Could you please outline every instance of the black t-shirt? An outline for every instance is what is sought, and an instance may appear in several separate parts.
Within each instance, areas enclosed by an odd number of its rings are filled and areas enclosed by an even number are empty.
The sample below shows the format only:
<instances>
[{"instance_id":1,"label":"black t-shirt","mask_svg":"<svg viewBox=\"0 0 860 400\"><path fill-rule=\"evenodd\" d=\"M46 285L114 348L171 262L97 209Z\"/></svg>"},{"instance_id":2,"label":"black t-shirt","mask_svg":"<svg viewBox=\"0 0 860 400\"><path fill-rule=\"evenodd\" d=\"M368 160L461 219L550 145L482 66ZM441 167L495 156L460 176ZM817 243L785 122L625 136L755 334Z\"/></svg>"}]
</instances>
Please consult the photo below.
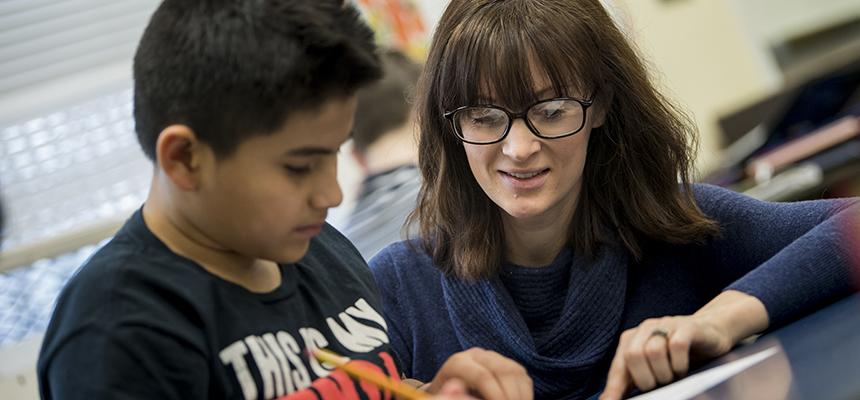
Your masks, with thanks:
<instances>
[{"instance_id":1,"label":"black t-shirt","mask_svg":"<svg viewBox=\"0 0 860 400\"><path fill-rule=\"evenodd\" d=\"M355 248L330 225L312 240L308 254L296 264L281 265L282 284L270 293L257 294L210 274L194 262L172 252L148 230L138 210L110 242L90 258L62 292L45 337L37 368L42 398L103 399L143 398L172 399L267 399L288 395L287 399L374 399L391 397L368 385L349 379L341 371L331 371L308 356L308 348L326 348L392 377L398 375L371 273Z\"/></svg>"}]
</instances>

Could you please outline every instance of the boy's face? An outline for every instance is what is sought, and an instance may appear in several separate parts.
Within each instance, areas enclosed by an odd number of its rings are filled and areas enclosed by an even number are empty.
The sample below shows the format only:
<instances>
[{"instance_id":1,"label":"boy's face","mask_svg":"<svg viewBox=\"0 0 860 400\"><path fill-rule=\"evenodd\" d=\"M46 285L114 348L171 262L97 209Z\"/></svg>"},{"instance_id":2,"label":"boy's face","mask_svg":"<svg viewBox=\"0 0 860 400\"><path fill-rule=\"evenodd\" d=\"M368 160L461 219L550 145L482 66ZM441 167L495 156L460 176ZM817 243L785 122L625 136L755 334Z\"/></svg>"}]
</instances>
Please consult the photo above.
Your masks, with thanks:
<instances>
[{"instance_id":1,"label":"boy's face","mask_svg":"<svg viewBox=\"0 0 860 400\"><path fill-rule=\"evenodd\" d=\"M199 187L192 205L185 210L192 215L196 228L224 250L244 256L286 263L298 261L306 253L311 239L320 232L329 208L337 206L342 201L342 193L336 179L336 165L338 148L350 137L356 105L355 97L329 99L317 109L293 112L282 128L272 134L255 136L244 141L229 158L216 160L212 154L201 165Z\"/></svg>"}]
</instances>

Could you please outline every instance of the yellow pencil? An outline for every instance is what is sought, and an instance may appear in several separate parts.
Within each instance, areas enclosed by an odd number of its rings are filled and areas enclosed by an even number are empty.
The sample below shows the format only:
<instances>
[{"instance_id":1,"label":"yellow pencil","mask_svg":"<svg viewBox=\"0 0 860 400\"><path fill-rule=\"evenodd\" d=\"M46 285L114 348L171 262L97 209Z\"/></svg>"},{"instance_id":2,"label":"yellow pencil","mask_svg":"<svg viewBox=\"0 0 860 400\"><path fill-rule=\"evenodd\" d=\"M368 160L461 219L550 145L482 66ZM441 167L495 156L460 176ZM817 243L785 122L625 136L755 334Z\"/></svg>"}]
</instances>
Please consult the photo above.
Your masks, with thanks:
<instances>
[{"instance_id":1,"label":"yellow pencil","mask_svg":"<svg viewBox=\"0 0 860 400\"><path fill-rule=\"evenodd\" d=\"M396 381L378 372L361 368L355 365L351 365L346 362L349 360L328 350L319 349L315 349L311 352L317 360L330 364L354 378L365 381L385 390L389 391L399 398L409 400L424 399L428 397L427 393L418 390L410 386L399 381Z\"/></svg>"}]
</instances>

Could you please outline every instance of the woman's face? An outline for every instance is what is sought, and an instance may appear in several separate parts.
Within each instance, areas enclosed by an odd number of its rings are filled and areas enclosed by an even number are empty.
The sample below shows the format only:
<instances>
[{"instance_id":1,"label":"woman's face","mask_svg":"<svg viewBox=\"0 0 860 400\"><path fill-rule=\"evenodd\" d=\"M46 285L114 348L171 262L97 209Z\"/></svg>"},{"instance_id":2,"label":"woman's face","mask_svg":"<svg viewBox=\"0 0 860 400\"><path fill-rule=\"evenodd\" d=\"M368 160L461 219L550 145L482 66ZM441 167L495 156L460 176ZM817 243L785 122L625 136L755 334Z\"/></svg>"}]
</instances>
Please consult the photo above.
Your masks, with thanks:
<instances>
[{"instance_id":1,"label":"woman's face","mask_svg":"<svg viewBox=\"0 0 860 400\"><path fill-rule=\"evenodd\" d=\"M503 220L510 222L511 217L518 223L557 221L569 221L573 213L581 188L583 172L591 130L603 123L596 106L587 110L585 123L582 129L574 135L555 139L542 139L533 134L522 119L515 119L507 136L501 142L487 145L477 145L464 143L465 151L471 170L481 188L496 205L504 211ZM549 81L541 76L533 76L534 90L540 100L558 97ZM583 99L591 97L591 93L567 93L572 97Z\"/></svg>"}]
</instances>

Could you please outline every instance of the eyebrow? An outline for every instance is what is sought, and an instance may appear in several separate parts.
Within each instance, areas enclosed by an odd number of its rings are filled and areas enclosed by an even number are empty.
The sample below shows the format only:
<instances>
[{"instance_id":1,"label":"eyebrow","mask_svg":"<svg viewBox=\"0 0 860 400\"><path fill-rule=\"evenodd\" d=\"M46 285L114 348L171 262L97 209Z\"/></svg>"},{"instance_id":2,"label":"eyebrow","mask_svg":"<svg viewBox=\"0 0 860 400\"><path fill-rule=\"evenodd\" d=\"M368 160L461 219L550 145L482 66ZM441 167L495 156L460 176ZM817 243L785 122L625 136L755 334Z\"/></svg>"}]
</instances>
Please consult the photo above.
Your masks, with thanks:
<instances>
[{"instance_id":1,"label":"eyebrow","mask_svg":"<svg viewBox=\"0 0 860 400\"><path fill-rule=\"evenodd\" d=\"M283 156L303 157L307 157L323 155L331 155L339 153L340 148L343 144L342 142L341 145L335 148L330 148L322 146L307 146L289 150L283 153ZM354 128L349 133L349 138L352 138L354 135Z\"/></svg>"},{"instance_id":2,"label":"eyebrow","mask_svg":"<svg viewBox=\"0 0 860 400\"><path fill-rule=\"evenodd\" d=\"M286 156L295 156L304 157L322 155L327 155L336 154L338 151L338 149L334 149L323 147L300 147L302 148L293 149L288 151L283 154Z\"/></svg>"},{"instance_id":3,"label":"eyebrow","mask_svg":"<svg viewBox=\"0 0 860 400\"><path fill-rule=\"evenodd\" d=\"M571 85L566 85L562 86L563 92L561 93L556 93L557 96L563 96L567 95L570 96L569 92L575 92L580 89L576 89L574 85L570 84ZM535 96L539 98L543 95L553 92L553 90L556 88L552 86L549 86L539 91L535 92ZM566 91L569 94L565 94ZM582 94L577 94L580 95Z\"/></svg>"},{"instance_id":4,"label":"eyebrow","mask_svg":"<svg viewBox=\"0 0 860 400\"><path fill-rule=\"evenodd\" d=\"M534 92L534 96L539 99L546 94L549 93L553 92L555 88L552 86L548 86L538 91ZM484 96L479 96L479 102L488 103L492 103L494 100ZM564 94L557 94L558 96L562 96Z\"/></svg>"},{"instance_id":5,"label":"eyebrow","mask_svg":"<svg viewBox=\"0 0 860 400\"><path fill-rule=\"evenodd\" d=\"M545 94L554 90L555 88L551 86L549 86L539 91L535 92L535 96L538 97L540 97Z\"/></svg>"}]
</instances>

